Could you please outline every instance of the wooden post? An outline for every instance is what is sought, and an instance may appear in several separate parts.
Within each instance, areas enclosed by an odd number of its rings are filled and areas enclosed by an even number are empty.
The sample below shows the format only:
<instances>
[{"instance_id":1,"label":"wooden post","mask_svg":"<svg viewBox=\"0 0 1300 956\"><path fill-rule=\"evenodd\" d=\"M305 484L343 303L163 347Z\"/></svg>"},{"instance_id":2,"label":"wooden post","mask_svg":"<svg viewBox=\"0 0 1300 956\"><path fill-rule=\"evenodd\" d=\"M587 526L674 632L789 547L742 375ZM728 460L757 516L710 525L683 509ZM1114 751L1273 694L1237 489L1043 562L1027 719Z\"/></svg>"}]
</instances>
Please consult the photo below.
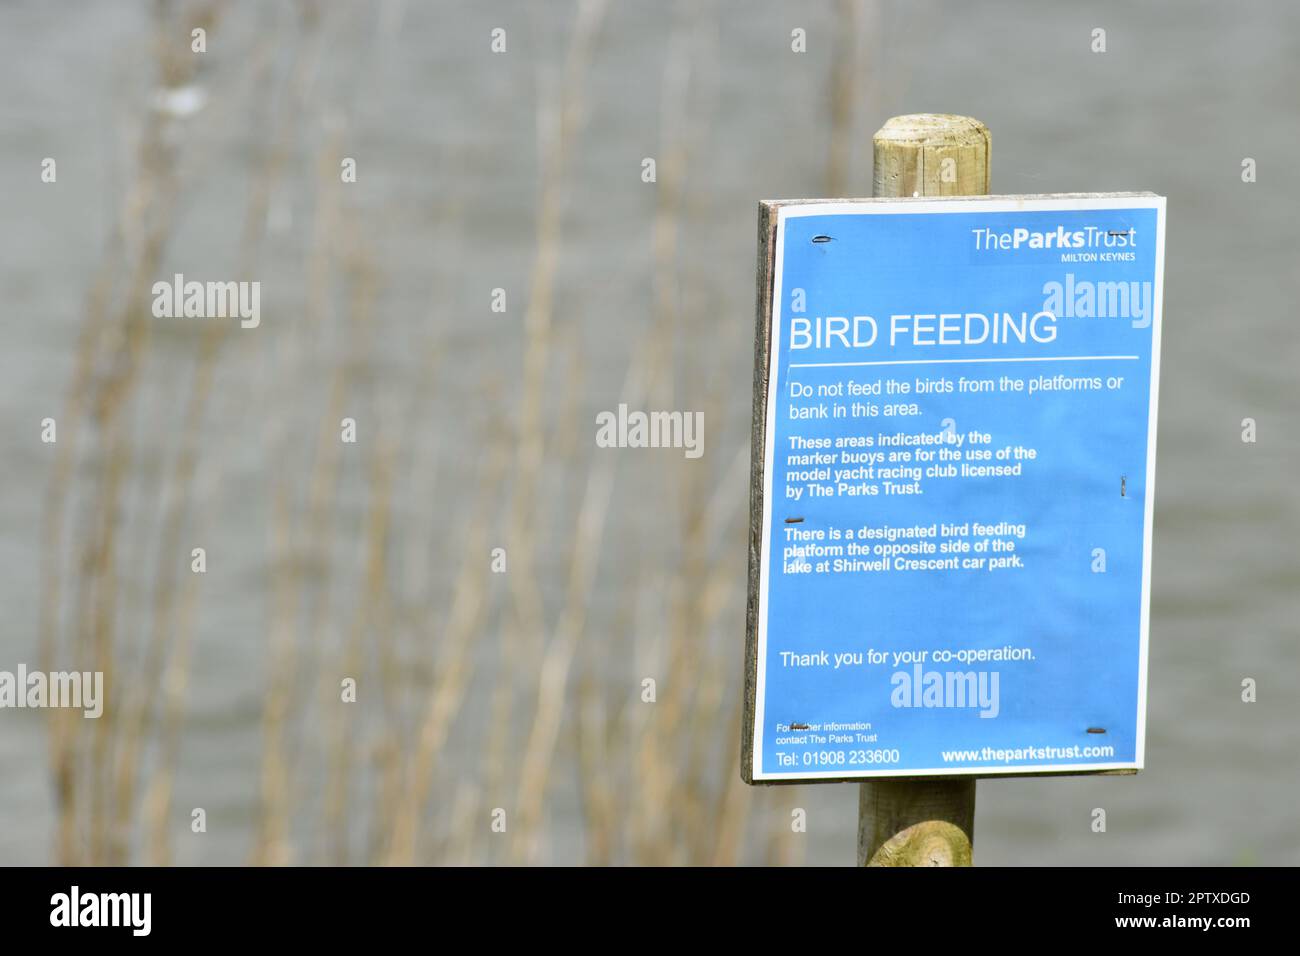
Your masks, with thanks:
<instances>
[{"instance_id":1,"label":"wooden post","mask_svg":"<svg viewBox=\"0 0 1300 956\"><path fill-rule=\"evenodd\" d=\"M988 195L989 191L989 167L990 139L988 131L982 123L969 117L937 114L919 114L891 118L873 137L874 157L873 197L920 197Z\"/></svg>"},{"instance_id":2,"label":"wooden post","mask_svg":"<svg viewBox=\"0 0 1300 956\"><path fill-rule=\"evenodd\" d=\"M860 786L858 864L876 866L971 866L974 833L975 777L869 781ZM874 158L873 197L988 195L990 139L986 126L971 118L937 113L893 117L873 136Z\"/></svg>"}]
</instances>

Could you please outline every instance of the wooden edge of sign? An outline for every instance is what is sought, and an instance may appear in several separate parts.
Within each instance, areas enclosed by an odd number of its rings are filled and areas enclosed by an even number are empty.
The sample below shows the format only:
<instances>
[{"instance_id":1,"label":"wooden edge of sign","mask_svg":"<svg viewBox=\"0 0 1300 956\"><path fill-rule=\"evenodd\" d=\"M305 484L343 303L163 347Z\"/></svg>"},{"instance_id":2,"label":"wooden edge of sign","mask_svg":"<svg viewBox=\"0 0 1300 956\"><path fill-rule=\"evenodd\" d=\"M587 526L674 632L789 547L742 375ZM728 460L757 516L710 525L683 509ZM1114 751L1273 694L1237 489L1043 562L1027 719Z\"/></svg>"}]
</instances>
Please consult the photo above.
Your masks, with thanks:
<instances>
[{"instance_id":1,"label":"wooden edge of sign","mask_svg":"<svg viewBox=\"0 0 1300 956\"><path fill-rule=\"evenodd\" d=\"M767 783L753 780L753 745L755 725L757 682L759 592L761 570L766 418L771 325L770 321L775 259L775 235L779 202L761 200L759 204L756 282L755 358L754 364L749 505L749 540L744 691L741 727L741 776L746 784Z\"/></svg>"},{"instance_id":2,"label":"wooden edge of sign","mask_svg":"<svg viewBox=\"0 0 1300 956\"><path fill-rule=\"evenodd\" d=\"M793 205L903 203L1013 201L1096 198L1102 199L1147 198L1161 198L1161 194L1149 191L1123 191L1119 192L1078 192L1035 194L984 195L960 196L858 197L760 200L760 213L772 215L772 230L774 234L776 213L779 208Z\"/></svg>"},{"instance_id":3,"label":"wooden edge of sign","mask_svg":"<svg viewBox=\"0 0 1300 956\"><path fill-rule=\"evenodd\" d=\"M756 711L758 644L759 587L761 575L763 497L771 323L777 223L780 207L792 205L871 202L965 201L1062 198L1120 198L1157 197L1156 192L1143 192L1070 193L1003 196L837 199L761 200L758 207L755 338L749 503L749 539L745 666L741 728L741 776L744 783L757 786L778 786L817 783L858 783L881 779L925 781L969 779L1008 779L1059 776L1136 776L1140 768L988 774L964 774L885 777L851 777L754 780L753 751Z\"/></svg>"},{"instance_id":4,"label":"wooden edge of sign","mask_svg":"<svg viewBox=\"0 0 1300 956\"><path fill-rule=\"evenodd\" d=\"M1101 770L1031 771L992 774L984 773L881 776L882 775L808 778L800 777L756 780L745 777L745 782L755 786L793 786L831 784L901 783L905 782L918 783L969 780L985 780L989 781L1023 779L1037 779L1053 777L1110 776L1124 777L1135 776L1140 772L1139 767Z\"/></svg>"}]
</instances>

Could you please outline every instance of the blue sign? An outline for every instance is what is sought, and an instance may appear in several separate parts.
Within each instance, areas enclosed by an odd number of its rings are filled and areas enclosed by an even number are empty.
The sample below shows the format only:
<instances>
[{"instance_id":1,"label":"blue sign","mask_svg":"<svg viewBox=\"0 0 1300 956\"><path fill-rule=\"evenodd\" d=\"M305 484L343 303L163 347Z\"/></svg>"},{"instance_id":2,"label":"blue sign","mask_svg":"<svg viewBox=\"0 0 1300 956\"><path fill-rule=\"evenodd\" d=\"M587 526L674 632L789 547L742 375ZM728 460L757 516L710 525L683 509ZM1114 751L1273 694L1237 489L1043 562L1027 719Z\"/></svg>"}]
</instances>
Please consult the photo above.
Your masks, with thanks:
<instances>
[{"instance_id":1,"label":"blue sign","mask_svg":"<svg viewBox=\"0 0 1300 956\"><path fill-rule=\"evenodd\" d=\"M1108 196L808 203L777 206L770 331L752 728L752 778L756 781L928 775L1083 772L1142 767L1165 199L1147 194Z\"/></svg>"}]
</instances>

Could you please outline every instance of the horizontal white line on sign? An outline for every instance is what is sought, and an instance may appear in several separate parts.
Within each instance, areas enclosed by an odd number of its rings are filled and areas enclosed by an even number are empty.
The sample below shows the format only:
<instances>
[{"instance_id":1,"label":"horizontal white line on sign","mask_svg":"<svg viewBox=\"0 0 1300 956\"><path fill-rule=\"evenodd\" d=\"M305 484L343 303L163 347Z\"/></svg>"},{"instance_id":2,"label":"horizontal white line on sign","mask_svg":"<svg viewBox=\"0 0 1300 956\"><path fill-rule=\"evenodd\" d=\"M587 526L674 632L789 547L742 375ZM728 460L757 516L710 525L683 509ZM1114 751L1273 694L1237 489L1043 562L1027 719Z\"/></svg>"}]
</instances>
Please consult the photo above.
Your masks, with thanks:
<instances>
[{"instance_id":1,"label":"horizontal white line on sign","mask_svg":"<svg viewBox=\"0 0 1300 956\"><path fill-rule=\"evenodd\" d=\"M1140 357L1134 355L1104 355L1098 356L1017 357L999 358L900 360L824 363L791 363L788 368L815 368L928 364L955 364L1019 362L1078 361L1105 360L1136 360Z\"/></svg>"}]
</instances>

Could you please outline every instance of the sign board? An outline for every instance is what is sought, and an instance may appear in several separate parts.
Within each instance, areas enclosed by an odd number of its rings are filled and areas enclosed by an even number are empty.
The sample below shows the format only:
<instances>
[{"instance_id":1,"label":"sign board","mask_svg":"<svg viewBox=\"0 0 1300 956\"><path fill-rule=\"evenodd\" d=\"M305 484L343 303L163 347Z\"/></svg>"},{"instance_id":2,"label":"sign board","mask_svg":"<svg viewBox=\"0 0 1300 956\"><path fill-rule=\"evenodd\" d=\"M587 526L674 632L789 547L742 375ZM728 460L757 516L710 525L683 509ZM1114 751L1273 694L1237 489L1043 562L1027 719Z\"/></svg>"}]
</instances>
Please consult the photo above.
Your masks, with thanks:
<instances>
[{"instance_id":1,"label":"sign board","mask_svg":"<svg viewBox=\"0 0 1300 956\"><path fill-rule=\"evenodd\" d=\"M1165 199L1151 194L764 203L761 208L759 308L751 513L750 590L743 770L747 782L893 777L1134 771L1142 768Z\"/></svg>"}]
</instances>

